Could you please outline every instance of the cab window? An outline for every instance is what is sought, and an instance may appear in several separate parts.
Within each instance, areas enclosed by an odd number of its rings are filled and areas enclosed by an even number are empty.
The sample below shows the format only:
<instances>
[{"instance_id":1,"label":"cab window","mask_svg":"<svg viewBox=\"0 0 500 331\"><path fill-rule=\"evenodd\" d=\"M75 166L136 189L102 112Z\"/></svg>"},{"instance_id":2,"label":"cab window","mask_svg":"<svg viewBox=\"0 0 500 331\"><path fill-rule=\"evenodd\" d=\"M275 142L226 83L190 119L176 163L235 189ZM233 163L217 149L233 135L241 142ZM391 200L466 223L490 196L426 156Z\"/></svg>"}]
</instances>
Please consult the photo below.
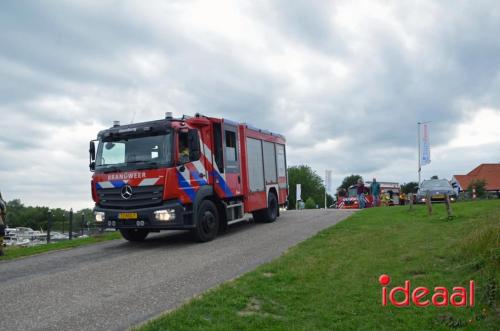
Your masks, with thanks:
<instances>
[{"instance_id":1,"label":"cab window","mask_svg":"<svg viewBox=\"0 0 500 331\"><path fill-rule=\"evenodd\" d=\"M178 135L178 159L180 163L186 163L190 161L190 157L189 142L188 132L184 132L180 131Z\"/></svg>"},{"instance_id":2,"label":"cab window","mask_svg":"<svg viewBox=\"0 0 500 331\"><path fill-rule=\"evenodd\" d=\"M225 132L226 144L226 157L227 161L232 162L236 162L237 160L236 138L236 134L235 132L226 130Z\"/></svg>"},{"instance_id":3,"label":"cab window","mask_svg":"<svg viewBox=\"0 0 500 331\"><path fill-rule=\"evenodd\" d=\"M178 138L178 159L180 164L184 163L196 161L200 159L201 152L198 131L197 129L186 129L179 131Z\"/></svg>"}]
</instances>

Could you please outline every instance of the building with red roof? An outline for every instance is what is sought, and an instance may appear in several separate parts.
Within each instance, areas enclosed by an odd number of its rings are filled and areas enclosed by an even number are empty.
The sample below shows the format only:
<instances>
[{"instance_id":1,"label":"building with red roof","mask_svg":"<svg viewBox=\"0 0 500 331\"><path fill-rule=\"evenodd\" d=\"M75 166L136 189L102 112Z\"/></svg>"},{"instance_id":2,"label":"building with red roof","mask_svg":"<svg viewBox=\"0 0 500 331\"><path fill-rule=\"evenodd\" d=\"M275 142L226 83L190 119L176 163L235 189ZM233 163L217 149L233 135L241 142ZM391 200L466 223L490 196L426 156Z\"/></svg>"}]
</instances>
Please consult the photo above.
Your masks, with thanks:
<instances>
[{"instance_id":1,"label":"building with red roof","mask_svg":"<svg viewBox=\"0 0 500 331\"><path fill-rule=\"evenodd\" d=\"M500 163L493 163L491 164L482 164L477 167L465 175L453 175L451 182L453 186L461 191L465 191L473 180L486 180L486 191L493 192L500 191Z\"/></svg>"}]
</instances>

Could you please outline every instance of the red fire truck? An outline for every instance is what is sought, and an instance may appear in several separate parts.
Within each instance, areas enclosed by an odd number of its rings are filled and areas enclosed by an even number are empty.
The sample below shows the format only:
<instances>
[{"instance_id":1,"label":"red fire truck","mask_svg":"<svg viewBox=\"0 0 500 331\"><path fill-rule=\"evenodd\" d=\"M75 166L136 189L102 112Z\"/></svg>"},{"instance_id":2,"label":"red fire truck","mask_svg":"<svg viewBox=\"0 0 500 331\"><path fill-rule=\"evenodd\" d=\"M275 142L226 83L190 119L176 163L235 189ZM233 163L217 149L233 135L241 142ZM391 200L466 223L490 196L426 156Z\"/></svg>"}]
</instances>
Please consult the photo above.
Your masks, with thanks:
<instances>
[{"instance_id":1,"label":"red fire truck","mask_svg":"<svg viewBox=\"0 0 500 331\"><path fill-rule=\"evenodd\" d=\"M381 191L380 194L381 203L388 206L399 205L399 199L400 187L399 183L393 182L379 182ZM338 198L337 208L342 209L359 209L359 202L357 194L357 186L352 184L349 188L345 196ZM371 182L369 181L365 183L366 193L364 197L365 201L365 208L373 207L373 196L371 193Z\"/></svg>"},{"instance_id":2,"label":"red fire truck","mask_svg":"<svg viewBox=\"0 0 500 331\"><path fill-rule=\"evenodd\" d=\"M168 112L165 119L121 126L118 121L110 128L99 132L97 139L90 142L90 169L94 172L91 183L95 220L101 227L118 229L124 238L130 241L143 241L149 233L162 230L189 229L195 240L203 242L211 240L228 225L245 219L244 213L252 213L255 221L272 222L279 216L279 207L287 204L288 188L286 162L285 138L281 135L224 119L207 117L197 114L193 117L174 118Z\"/></svg>"}]
</instances>

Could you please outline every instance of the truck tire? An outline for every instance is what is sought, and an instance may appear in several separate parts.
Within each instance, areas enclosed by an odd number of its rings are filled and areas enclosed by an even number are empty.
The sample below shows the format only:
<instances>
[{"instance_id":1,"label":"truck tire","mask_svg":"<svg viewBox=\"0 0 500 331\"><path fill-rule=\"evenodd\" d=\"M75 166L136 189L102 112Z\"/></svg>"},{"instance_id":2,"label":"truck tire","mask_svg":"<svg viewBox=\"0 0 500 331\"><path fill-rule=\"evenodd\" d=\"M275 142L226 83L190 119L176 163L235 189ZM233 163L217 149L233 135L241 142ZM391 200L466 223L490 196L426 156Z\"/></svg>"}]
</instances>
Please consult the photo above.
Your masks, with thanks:
<instances>
[{"instance_id":1,"label":"truck tire","mask_svg":"<svg viewBox=\"0 0 500 331\"><path fill-rule=\"evenodd\" d=\"M200 205L196 217L196 227L191 232L192 236L195 241L201 242L205 242L213 240L217 236L219 229L220 225L220 221L219 214L215 205L212 201L208 200L203 200Z\"/></svg>"},{"instance_id":2,"label":"truck tire","mask_svg":"<svg viewBox=\"0 0 500 331\"><path fill-rule=\"evenodd\" d=\"M278 208L279 210L278 201L276 195L274 192L270 192L268 196L268 207L265 209L257 211L253 213L252 214L255 221L259 222L270 223L275 221L278 215Z\"/></svg>"},{"instance_id":3,"label":"truck tire","mask_svg":"<svg viewBox=\"0 0 500 331\"><path fill-rule=\"evenodd\" d=\"M132 242L140 242L144 240L147 236L149 233L149 231L144 229L120 229L120 232L124 239L125 239Z\"/></svg>"}]
</instances>

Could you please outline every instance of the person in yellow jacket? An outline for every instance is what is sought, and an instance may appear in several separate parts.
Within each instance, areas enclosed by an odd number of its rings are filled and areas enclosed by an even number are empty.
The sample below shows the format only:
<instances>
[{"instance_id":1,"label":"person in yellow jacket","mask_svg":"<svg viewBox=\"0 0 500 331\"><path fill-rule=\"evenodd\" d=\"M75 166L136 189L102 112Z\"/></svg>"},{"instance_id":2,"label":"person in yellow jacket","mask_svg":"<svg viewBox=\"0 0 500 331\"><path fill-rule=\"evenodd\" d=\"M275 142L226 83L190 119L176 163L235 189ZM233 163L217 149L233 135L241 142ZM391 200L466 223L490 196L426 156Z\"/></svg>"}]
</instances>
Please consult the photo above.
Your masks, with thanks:
<instances>
[{"instance_id":1,"label":"person in yellow jacket","mask_svg":"<svg viewBox=\"0 0 500 331\"><path fill-rule=\"evenodd\" d=\"M391 198L390 199L390 194L387 192L386 192L382 194L382 199L381 197L382 205L387 206L391 205L390 204Z\"/></svg>"},{"instance_id":2,"label":"person in yellow jacket","mask_svg":"<svg viewBox=\"0 0 500 331\"><path fill-rule=\"evenodd\" d=\"M403 206L406 204L406 194L403 192L401 192L399 196L399 204Z\"/></svg>"}]
</instances>

